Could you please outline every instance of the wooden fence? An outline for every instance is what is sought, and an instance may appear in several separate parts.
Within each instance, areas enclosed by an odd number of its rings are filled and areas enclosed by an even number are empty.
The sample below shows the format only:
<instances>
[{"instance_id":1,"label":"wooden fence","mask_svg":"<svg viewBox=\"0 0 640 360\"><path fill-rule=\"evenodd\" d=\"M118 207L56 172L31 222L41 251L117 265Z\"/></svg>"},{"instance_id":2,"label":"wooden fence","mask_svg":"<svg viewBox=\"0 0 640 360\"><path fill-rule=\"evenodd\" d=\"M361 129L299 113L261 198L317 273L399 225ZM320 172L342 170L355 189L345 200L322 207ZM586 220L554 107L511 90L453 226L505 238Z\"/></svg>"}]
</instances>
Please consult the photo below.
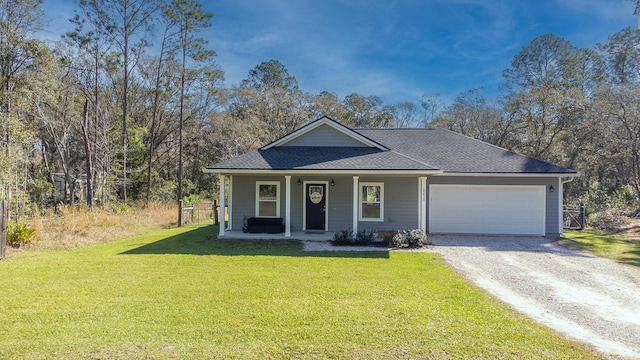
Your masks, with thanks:
<instances>
[{"instance_id":1,"label":"wooden fence","mask_svg":"<svg viewBox=\"0 0 640 360\"><path fill-rule=\"evenodd\" d=\"M8 205L6 200L1 200L0 203L0 259L4 259L6 247L7 240L7 236L6 225L8 218Z\"/></svg>"},{"instance_id":2,"label":"wooden fence","mask_svg":"<svg viewBox=\"0 0 640 360\"><path fill-rule=\"evenodd\" d=\"M578 205L564 205L563 210L563 226L565 229L580 230L587 226L586 221L585 210L584 205L580 204Z\"/></svg>"},{"instance_id":3,"label":"wooden fence","mask_svg":"<svg viewBox=\"0 0 640 360\"><path fill-rule=\"evenodd\" d=\"M207 223L219 224L219 218L220 208L217 200L197 203L187 203L180 200L181 222L178 226L190 225L197 225Z\"/></svg>"}]
</instances>

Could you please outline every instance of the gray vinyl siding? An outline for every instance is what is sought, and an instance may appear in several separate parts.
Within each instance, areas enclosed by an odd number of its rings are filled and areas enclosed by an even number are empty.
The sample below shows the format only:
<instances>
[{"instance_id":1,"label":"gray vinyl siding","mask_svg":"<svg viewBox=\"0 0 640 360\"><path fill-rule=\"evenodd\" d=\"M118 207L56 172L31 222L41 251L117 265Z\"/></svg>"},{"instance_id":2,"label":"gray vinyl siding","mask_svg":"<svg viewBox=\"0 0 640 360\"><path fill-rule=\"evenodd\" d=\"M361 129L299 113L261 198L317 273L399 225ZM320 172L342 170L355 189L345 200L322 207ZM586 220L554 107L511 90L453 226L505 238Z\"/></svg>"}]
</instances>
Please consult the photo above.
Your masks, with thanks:
<instances>
[{"instance_id":1,"label":"gray vinyl siding","mask_svg":"<svg viewBox=\"0 0 640 360\"><path fill-rule=\"evenodd\" d=\"M242 230L245 218L255 217L256 185L257 181L280 181L280 216L285 218L285 180L283 176L247 176L233 175L232 198L232 222L233 230Z\"/></svg>"},{"instance_id":2,"label":"gray vinyl siding","mask_svg":"<svg viewBox=\"0 0 640 360\"><path fill-rule=\"evenodd\" d=\"M342 229L351 229L353 220L352 213L353 183L353 179L350 175L349 177L337 177L333 178L336 186L330 187L329 196L329 232L335 232Z\"/></svg>"},{"instance_id":3,"label":"gray vinyl siding","mask_svg":"<svg viewBox=\"0 0 640 360\"><path fill-rule=\"evenodd\" d=\"M304 185L297 185L299 178L303 183L316 181L327 182L327 199L329 215L328 220L329 231L333 232L343 229L350 229L352 225L352 217L351 213L353 181L352 177L312 176L292 176L291 181L291 232L303 231L304 202ZM245 219L255 216L255 204L256 198L255 190L257 181L280 181L280 217L285 218L286 197L285 180L284 176L254 176L234 175L233 179L232 220L233 230L241 230ZM336 186L329 186L332 178Z\"/></svg>"},{"instance_id":4,"label":"gray vinyl siding","mask_svg":"<svg viewBox=\"0 0 640 360\"><path fill-rule=\"evenodd\" d=\"M475 185L544 185L546 189L545 210L545 231L547 236L555 236L559 235L558 226L559 228L559 200L558 177L552 177L537 178L533 177L524 177L520 178L516 177L463 177L441 176L432 176L427 178L427 193L429 189L428 185L433 184ZM554 193L550 191L549 188L552 184L555 189ZM427 209L427 220L428 218L430 209Z\"/></svg>"},{"instance_id":5,"label":"gray vinyl siding","mask_svg":"<svg viewBox=\"0 0 640 360\"><path fill-rule=\"evenodd\" d=\"M384 198L383 202L384 210L384 221L358 221L358 228L366 230L404 230L415 229L419 227L418 220L418 177L388 177L360 177L359 182L378 182L384 184Z\"/></svg>"},{"instance_id":6,"label":"gray vinyl siding","mask_svg":"<svg viewBox=\"0 0 640 360\"><path fill-rule=\"evenodd\" d=\"M320 147L366 147L365 144L327 125L323 125L292 140L281 145L282 146L302 146L311 147L315 146Z\"/></svg>"},{"instance_id":7,"label":"gray vinyl siding","mask_svg":"<svg viewBox=\"0 0 640 360\"><path fill-rule=\"evenodd\" d=\"M303 209L302 202L304 191L304 185L297 185L297 181L301 178L292 176L291 183L291 194L292 198L291 205L291 231L302 231L303 221ZM286 195L283 191L283 200ZM283 212L283 218L287 215Z\"/></svg>"},{"instance_id":8,"label":"gray vinyl siding","mask_svg":"<svg viewBox=\"0 0 640 360\"><path fill-rule=\"evenodd\" d=\"M352 200L353 178L350 176L305 176L292 177L292 212L291 217L292 231L303 231L304 203L306 200L304 192L304 186L297 186L297 179L308 183L316 181L321 182L327 182L327 192L328 232L335 232L342 229L348 229L352 228ZM329 185L332 179L336 185L333 186Z\"/></svg>"},{"instance_id":9,"label":"gray vinyl siding","mask_svg":"<svg viewBox=\"0 0 640 360\"><path fill-rule=\"evenodd\" d=\"M304 183L311 183L313 182L326 183L327 188L326 193L326 198L328 214L328 227L329 231L338 231L333 229L343 223L345 219L344 206L349 201L344 199L345 196L351 197L349 193L344 194L344 189L348 186L347 183L351 178L341 177L319 176L302 176L292 178L291 230L292 231L303 231L304 219L304 203L306 200ZM333 178L336 186L329 185ZM299 178L303 184L296 185ZM350 213L345 216L350 220Z\"/></svg>"}]
</instances>

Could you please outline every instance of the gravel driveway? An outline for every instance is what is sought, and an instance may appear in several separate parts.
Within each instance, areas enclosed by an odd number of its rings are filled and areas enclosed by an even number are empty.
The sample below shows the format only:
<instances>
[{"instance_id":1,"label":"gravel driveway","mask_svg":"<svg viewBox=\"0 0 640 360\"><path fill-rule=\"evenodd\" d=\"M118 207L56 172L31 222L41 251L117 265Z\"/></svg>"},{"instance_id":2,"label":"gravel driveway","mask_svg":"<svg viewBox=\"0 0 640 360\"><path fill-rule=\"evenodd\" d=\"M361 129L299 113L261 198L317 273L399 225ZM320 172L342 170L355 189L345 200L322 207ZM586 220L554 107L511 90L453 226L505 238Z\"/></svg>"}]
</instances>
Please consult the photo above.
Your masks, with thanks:
<instances>
[{"instance_id":1,"label":"gravel driveway","mask_svg":"<svg viewBox=\"0 0 640 360\"><path fill-rule=\"evenodd\" d=\"M569 250L548 239L527 237L445 236L431 235L428 239L436 245L431 249L440 255L465 278L531 318L573 339L590 344L607 357L640 359L640 270L605 259L592 256L579 251Z\"/></svg>"}]
</instances>

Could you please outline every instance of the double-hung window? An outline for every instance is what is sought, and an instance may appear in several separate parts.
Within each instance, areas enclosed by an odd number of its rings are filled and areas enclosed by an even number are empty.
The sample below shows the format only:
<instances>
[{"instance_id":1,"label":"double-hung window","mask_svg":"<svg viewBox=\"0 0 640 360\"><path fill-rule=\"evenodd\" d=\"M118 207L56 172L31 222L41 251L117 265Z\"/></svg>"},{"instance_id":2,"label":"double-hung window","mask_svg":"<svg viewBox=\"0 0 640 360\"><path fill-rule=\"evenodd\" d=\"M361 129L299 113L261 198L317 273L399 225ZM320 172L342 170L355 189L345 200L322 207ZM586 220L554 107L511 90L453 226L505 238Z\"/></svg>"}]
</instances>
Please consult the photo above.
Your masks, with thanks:
<instances>
[{"instance_id":1,"label":"double-hung window","mask_svg":"<svg viewBox=\"0 0 640 360\"><path fill-rule=\"evenodd\" d=\"M359 220L364 221L384 221L384 183L368 183L364 182L360 183L359 216Z\"/></svg>"},{"instance_id":2,"label":"double-hung window","mask_svg":"<svg viewBox=\"0 0 640 360\"><path fill-rule=\"evenodd\" d=\"M260 181L256 183L256 217L280 217L280 196L279 192L280 188L280 182L274 181Z\"/></svg>"}]
</instances>

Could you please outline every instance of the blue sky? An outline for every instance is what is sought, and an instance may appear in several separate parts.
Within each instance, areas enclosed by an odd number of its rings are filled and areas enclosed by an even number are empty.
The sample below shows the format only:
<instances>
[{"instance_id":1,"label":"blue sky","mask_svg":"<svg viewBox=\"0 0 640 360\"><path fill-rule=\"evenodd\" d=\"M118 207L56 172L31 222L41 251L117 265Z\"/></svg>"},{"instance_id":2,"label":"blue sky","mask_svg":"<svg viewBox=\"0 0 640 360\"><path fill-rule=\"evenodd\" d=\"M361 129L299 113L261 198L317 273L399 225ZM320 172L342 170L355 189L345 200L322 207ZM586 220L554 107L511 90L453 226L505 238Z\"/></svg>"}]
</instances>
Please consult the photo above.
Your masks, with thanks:
<instances>
[{"instance_id":1,"label":"blue sky","mask_svg":"<svg viewBox=\"0 0 640 360\"><path fill-rule=\"evenodd\" d=\"M366 96L378 95L388 104L411 100L418 106L421 93L439 93L448 103L462 92L475 87L485 87L489 94L495 94L503 81L502 71L508 67L513 57L535 37L551 32L568 40L575 46L593 48L596 43L606 42L609 36L627 26L637 27L637 19L633 14L633 2L621 0L399 0L242 0L210 1L202 0L203 9L214 13L213 26L202 34L218 54L217 61L224 72L227 86L235 85L247 77L248 71L263 61L277 59L296 77L302 90L315 94L327 89L342 98L353 92ZM56 24L61 29L72 15L75 0L43 0L49 25Z\"/></svg>"}]
</instances>

